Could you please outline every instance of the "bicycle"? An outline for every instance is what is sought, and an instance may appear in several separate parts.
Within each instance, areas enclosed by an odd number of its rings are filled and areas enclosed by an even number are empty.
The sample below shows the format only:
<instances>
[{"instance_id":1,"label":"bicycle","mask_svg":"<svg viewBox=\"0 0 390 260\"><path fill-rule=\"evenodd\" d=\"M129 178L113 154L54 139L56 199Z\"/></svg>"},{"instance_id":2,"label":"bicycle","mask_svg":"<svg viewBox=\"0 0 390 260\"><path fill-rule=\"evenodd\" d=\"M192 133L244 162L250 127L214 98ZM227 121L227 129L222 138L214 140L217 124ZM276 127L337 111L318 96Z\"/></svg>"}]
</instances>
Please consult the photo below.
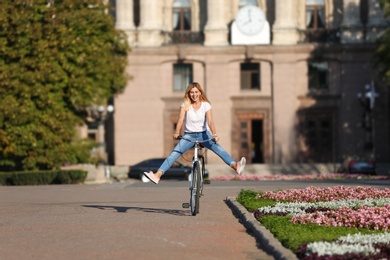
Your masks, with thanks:
<instances>
[{"instance_id":1,"label":"bicycle","mask_svg":"<svg viewBox=\"0 0 390 260\"><path fill-rule=\"evenodd\" d=\"M183 139L190 142L194 143L194 156L192 162L192 169L190 181L190 203L183 203L182 206L183 208L187 208L191 207L191 211L192 217L199 213L200 201L200 196L203 196L203 184L211 184L210 180L204 180L205 172L205 164L203 154L199 154L202 148L201 143L206 142L213 140L214 139L209 139L201 141L193 141L183 137L184 136L179 136L178 139Z\"/></svg>"}]
</instances>

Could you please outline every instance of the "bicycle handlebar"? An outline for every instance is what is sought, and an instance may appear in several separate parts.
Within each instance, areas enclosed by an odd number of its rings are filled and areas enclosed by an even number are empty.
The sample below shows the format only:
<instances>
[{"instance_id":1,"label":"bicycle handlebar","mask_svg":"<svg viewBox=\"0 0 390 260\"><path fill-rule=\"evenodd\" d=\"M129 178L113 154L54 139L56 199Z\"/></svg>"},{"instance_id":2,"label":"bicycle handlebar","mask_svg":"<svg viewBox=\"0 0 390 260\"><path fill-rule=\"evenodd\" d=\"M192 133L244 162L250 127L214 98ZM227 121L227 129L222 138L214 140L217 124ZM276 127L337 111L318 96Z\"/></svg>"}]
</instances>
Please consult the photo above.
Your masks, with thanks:
<instances>
[{"instance_id":1,"label":"bicycle handlebar","mask_svg":"<svg viewBox=\"0 0 390 260\"><path fill-rule=\"evenodd\" d=\"M177 139L183 139L190 142L195 143L199 142L197 143L202 143L210 141L214 140L212 139L214 138L210 139L209 139L201 141L198 140L194 141L188 139L180 135L179 135Z\"/></svg>"}]
</instances>

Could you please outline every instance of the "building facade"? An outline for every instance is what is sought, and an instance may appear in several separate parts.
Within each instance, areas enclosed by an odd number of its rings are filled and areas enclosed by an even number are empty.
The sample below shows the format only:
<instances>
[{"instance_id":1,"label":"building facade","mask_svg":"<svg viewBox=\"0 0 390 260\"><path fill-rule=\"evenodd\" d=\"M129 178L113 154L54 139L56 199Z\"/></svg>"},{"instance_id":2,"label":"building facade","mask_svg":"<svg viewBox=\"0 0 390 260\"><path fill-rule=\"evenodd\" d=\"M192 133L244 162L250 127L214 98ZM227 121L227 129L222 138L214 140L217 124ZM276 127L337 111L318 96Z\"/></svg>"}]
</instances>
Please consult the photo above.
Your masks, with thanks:
<instances>
[{"instance_id":1,"label":"building facade","mask_svg":"<svg viewBox=\"0 0 390 260\"><path fill-rule=\"evenodd\" d=\"M348 158L367 158L382 162L389 162L389 102L388 87L383 84L372 65L372 56L378 46L373 42L388 25L379 6L379 0L180 0L117 0L113 2L115 7L116 27L126 32L131 48L126 72L130 75L125 91L114 99L115 111L110 126L112 139L108 146L109 162L116 165L129 165L148 158L168 156L176 142L172 137L180 106L188 83L195 81L201 84L211 102L215 122L221 145L235 158L246 156L249 163L311 163L340 162ZM209 163L223 163L211 152L206 155Z\"/></svg>"}]
</instances>

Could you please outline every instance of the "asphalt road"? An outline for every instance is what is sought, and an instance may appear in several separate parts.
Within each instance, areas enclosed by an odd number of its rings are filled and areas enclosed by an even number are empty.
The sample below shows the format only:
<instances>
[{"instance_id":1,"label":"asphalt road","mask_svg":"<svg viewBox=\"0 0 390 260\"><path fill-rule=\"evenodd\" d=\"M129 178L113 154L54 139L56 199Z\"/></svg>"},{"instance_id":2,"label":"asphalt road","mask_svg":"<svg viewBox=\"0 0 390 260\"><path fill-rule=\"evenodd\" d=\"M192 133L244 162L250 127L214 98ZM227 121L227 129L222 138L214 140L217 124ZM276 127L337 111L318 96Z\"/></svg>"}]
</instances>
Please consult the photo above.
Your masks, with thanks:
<instances>
[{"instance_id":1,"label":"asphalt road","mask_svg":"<svg viewBox=\"0 0 390 260\"><path fill-rule=\"evenodd\" d=\"M390 181L256 181L245 181L215 182L205 187L204 197L201 198L200 213L196 216L191 216L189 209L184 209L180 206L189 199L188 181L163 181L158 185L133 181L129 182L97 185L67 185L0 187L0 259L163 259L275 259L264 252L254 237L249 234L232 212L225 202L226 197L235 197L241 189L266 190L274 190L290 188L303 188L311 185L321 187L340 185L367 186L382 188L390 186Z\"/></svg>"}]
</instances>

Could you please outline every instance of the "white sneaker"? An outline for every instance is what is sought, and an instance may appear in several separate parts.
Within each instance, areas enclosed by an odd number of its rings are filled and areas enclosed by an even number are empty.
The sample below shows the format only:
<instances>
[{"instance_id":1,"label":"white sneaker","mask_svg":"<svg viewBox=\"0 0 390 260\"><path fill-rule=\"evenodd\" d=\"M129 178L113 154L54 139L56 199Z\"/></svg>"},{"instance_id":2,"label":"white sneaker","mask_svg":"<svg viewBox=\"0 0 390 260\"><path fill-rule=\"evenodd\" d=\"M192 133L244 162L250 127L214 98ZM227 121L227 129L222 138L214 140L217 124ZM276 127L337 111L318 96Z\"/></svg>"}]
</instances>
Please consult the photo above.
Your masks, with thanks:
<instances>
[{"instance_id":1,"label":"white sneaker","mask_svg":"<svg viewBox=\"0 0 390 260\"><path fill-rule=\"evenodd\" d=\"M243 173L246 163L246 158L244 157L243 156L239 162L237 162L236 171L237 174L240 175Z\"/></svg>"},{"instance_id":2,"label":"white sneaker","mask_svg":"<svg viewBox=\"0 0 390 260\"><path fill-rule=\"evenodd\" d=\"M159 183L159 179L157 179L152 171L148 172L144 172L144 176L145 176L151 181L155 184L157 185Z\"/></svg>"}]
</instances>

